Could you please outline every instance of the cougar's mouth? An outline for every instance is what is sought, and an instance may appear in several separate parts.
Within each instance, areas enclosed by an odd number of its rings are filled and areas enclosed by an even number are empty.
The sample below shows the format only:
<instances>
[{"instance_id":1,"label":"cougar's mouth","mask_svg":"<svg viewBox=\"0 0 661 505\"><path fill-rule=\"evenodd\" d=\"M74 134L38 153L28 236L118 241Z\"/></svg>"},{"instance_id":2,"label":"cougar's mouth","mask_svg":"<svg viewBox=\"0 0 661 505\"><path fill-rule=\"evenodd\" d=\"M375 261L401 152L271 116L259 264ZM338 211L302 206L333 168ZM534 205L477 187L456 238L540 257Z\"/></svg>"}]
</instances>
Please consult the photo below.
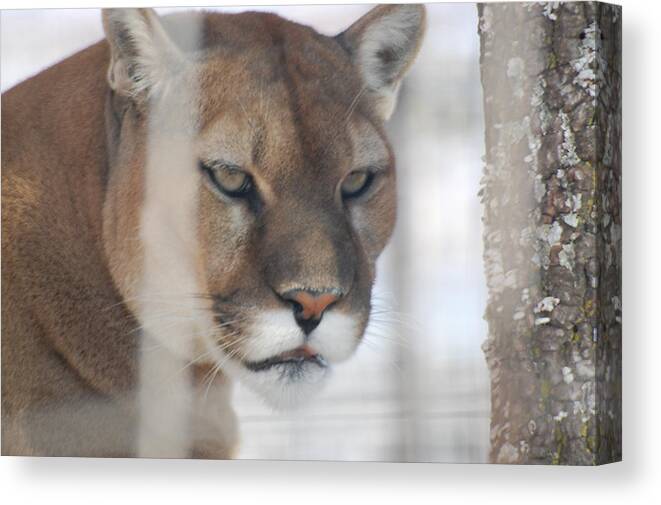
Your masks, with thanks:
<instances>
[{"instance_id":1,"label":"cougar's mouth","mask_svg":"<svg viewBox=\"0 0 661 505\"><path fill-rule=\"evenodd\" d=\"M244 361L244 366L254 372L265 371L279 365L290 367L294 369L299 369L308 364L313 364L325 369L328 365L323 356L317 353L307 345L304 345L292 350L284 352L272 357L259 361Z\"/></svg>"}]
</instances>

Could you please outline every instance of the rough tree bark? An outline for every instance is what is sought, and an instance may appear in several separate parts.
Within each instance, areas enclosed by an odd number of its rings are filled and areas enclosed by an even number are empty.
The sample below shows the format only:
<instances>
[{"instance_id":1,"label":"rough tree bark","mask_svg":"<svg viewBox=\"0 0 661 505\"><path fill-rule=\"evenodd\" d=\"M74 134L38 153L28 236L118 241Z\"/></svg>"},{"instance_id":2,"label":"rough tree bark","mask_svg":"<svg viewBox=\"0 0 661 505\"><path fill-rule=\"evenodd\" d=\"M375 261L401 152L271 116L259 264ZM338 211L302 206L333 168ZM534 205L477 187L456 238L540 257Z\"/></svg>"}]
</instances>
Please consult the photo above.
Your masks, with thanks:
<instances>
[{"instance_id":1,"label":"rough tree bark","mask_svg":"<svg viewBox=\"0 0 661 505\"><path fill-rule=\"evenodd\" d=\"M482 83L484 92L486 156L481 195L484 206L484 259L489 295L485 317L490 331L483 347L492 379L491 461L499 463L534 463L592 465L621 460L621 90L621 7L592 2L570 3L478 4Z\"/></svg>"}]
</instances>

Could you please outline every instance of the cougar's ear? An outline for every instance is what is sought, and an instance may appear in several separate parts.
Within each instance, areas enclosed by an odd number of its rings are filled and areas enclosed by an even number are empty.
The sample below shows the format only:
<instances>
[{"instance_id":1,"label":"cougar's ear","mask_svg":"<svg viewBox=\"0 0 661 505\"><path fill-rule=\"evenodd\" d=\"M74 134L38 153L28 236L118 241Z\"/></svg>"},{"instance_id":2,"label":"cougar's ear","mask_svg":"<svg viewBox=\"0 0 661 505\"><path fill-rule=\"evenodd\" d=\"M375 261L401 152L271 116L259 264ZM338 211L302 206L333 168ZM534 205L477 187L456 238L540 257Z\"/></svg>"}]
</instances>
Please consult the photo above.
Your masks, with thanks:
<instances>
[{"instance_id":1,"label":"cougar's ear","mask_svg":"<svg viewBox=\"0 0 661 505\"><path fill-rule=\"evenodd\" d=\"M345 31L338 35L337 39L350 54L354 63L358 67L367 90L373 95L377 112L383 120L388 119L394 110L399 86L403 77L416 57L424 35L426 11L423 5L408 4L404 5L385 5L377 6L361 18Z\"/></svg>"},{"instance_id":2,"label":"cougar's ear","mask_svg":"<svg viewBox=\"0 0 661 505\"><path fill-rule=\"evenodd\" d=\"M161 92L169 77L183 62L183 56L163 27L154 9L104 9L102 15L105 34L110 47L111 58L107 78L110 87L119 94L130 97L138 101L157 95Z\"/></svg>"}]
</instances>

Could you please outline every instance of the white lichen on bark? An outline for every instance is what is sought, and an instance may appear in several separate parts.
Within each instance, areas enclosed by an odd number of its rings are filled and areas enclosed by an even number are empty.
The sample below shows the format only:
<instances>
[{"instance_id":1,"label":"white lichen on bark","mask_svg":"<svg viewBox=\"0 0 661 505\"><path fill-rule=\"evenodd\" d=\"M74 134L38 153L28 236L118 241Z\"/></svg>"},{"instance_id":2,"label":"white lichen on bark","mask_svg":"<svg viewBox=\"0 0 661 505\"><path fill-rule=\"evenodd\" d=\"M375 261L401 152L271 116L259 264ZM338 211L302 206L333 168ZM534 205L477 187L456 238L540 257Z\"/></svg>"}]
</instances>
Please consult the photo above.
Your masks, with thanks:
<instances>
[{"instance_id":1,"label":"white lichen on bark","mask_svg":"<svg viewBox=\"0 0 661 505\"><path fill-rule=\"evenodd\" d=\"M483 346L491 374L492 392L491 460L504 463L594 464L617 460L621 454L621 359L619 355L621 338L620 99L620 65L621 18L619 8L601 3L546 3L478 4L481 45L481 66L484 94L486 157L480 195L484 204L484 261L489 297L486 315L490 332Z\"/></svg>"}]
</instances>

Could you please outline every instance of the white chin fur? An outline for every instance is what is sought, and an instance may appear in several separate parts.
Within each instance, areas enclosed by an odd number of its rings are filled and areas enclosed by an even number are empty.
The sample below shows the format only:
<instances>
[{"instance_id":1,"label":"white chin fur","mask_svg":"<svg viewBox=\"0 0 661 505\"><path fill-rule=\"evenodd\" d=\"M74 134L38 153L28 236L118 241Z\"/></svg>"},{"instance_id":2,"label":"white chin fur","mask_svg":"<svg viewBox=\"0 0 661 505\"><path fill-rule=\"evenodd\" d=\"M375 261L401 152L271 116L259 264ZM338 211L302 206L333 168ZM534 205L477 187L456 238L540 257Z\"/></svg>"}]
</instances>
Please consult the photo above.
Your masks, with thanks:
<instances>
[{"instance_id":1,"label":"white chin fur","mask_svg":"<svg viewBox=\"0 0 661 505\"><path fill-rule=\"evenodd\" d=\"M288 410L297 408L307 403L321 392L331 371L329 367L324 368L312 363L306 365L294 373L289 373L284 365L277 365L269 369L256 372L249 370L242 364L235 360L227 360L223 367L230 377L239 381L261 397L267 405L276 410Z\"/></svg>"},{"instance_id":2,"label":"white chin fur","mask_svg":"<svg viewBox=\"0 0 661 505\"><path fill-rule=\"evenodd\" d=\"M277 365L269 369L257 371L248 370L240 361L221 355L216 357L225 372L231 377L242 382L247 387L262 397L269 406L276 409L288 409L295 408L307 402L320 392L330 373L330 366L322 367L313 362L307 363L299 369L285 365ZM255 362L264 360L294 349L306 343L304 335L296 323L291 311L285 310L265 311L257 317L249 330L251 336L244 345L243 353L246 360ZM354 318L343 314L330 312L325 314L320 324L311 334L307 343L331 365L345 360L352 355L359 341L358 326Z\"/></svg>"}]
</instances>

